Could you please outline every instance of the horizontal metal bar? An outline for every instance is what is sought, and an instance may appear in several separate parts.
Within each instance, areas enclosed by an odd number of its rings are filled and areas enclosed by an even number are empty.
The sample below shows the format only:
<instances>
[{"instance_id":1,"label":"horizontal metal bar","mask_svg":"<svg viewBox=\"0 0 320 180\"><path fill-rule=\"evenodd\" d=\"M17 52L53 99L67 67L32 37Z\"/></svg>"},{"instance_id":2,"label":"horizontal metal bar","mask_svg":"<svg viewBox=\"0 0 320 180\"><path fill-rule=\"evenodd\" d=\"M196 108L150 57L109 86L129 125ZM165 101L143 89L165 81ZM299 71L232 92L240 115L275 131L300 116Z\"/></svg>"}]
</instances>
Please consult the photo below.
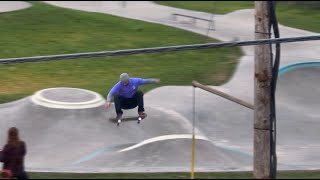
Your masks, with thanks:
<instances>
[{"instance_id":1,"label":"horizontal metal bar","mask_svg":"<svg viewBox=\"0 0 320 180\"><path fill-rule=\"evenodd\" d=\"M212 93L217 95L234 102L244 106L250 109L254 110L254 105L251 104L245 101L235 97L227 94L223 92L217 90L206 86L196 81L192 81L192 85L195 87L197 87Z\"/></svg>"},{"instance_id":2,"label":"horizontal metal bar","mask_svg":"<svg viewBox=\"0 0 320 180\"><path fill-rule=\"evenodd\" d=\"M210 20L206 19L193 16L186 15L174 13L174 14L171 15L186 17L196 19L202 20L210 22L212 22L212 20Z\"/></svg>"}]
</instances>

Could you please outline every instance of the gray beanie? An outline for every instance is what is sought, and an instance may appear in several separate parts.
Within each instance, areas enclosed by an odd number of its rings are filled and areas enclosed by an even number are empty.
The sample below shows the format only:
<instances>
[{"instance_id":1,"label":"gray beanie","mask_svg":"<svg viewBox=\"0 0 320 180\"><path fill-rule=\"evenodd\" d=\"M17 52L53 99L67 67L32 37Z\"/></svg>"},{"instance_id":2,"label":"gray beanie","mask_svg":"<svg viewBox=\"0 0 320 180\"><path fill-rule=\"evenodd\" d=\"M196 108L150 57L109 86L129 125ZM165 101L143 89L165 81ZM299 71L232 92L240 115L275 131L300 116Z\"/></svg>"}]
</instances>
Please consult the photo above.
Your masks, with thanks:
<instances>
[{"instance_id":1,"label":"gray beanie","mask_svg":"<svg viewBox=\"0 0 320 180\"><path fill-rule=\"evenodd\" d=\"M122 73L120 76L120 80L122 83L128 81L129 79L129 75L126 73Z\"/></svg>"}]
</instances>

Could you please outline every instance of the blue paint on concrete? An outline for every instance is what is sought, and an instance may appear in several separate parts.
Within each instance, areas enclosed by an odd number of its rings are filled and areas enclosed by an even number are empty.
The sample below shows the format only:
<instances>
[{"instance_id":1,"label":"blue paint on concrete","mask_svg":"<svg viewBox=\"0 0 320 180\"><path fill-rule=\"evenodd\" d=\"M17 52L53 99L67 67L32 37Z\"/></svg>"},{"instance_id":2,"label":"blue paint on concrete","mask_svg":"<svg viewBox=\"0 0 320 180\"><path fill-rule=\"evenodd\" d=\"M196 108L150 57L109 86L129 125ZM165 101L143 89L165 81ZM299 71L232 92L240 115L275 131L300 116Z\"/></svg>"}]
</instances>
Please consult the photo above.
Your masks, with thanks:
<instances>
[{"instance_id":1,"label":"blue paint on concrete","mask_svg":"<svg viewBox=\"0 0 320 180\"><path fill-rule=\"evenodd\" d=\"M278 75L280 76L284 74L289 71L299 68L304 67L315 67L320 66L320 61L309 61L307 62L300 62L287 65L284 66L279 68L279 72Z\"/></svg>"}]
</instances>

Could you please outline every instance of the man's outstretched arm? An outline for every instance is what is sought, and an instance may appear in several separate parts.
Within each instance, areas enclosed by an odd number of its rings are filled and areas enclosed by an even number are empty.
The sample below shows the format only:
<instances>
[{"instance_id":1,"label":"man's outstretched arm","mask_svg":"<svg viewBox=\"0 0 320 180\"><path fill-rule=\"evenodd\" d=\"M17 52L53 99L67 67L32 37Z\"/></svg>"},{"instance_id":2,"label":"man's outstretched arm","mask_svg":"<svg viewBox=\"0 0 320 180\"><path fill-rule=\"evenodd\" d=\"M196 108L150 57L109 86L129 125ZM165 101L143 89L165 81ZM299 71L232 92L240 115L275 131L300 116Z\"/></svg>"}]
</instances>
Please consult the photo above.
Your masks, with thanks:
<instances>
[{"instance_id":1,"label":"man's outstretched arm","mask_svg":"<svg viewBox=\"0 0 320 180\"><path fill-rule=\"evenodd\" d=\"M160 79L140 79L140 83L143 84L156 84L160 82Z\"/></svg>"}]
</instances>

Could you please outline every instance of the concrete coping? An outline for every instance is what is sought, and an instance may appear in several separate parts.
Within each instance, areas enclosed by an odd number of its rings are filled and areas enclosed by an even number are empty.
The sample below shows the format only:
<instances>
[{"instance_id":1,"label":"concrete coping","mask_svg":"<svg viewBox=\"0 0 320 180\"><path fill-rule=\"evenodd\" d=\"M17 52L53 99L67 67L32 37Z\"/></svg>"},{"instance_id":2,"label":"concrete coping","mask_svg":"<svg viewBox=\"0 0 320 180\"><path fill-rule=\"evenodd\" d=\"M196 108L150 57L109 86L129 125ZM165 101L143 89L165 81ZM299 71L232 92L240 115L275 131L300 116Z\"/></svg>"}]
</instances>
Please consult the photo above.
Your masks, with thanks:
<instances>
[{"instance_id":1,"label":"concrete coping","mask_svg":"<svg viewBox=\"0 0 320 180\"><path fill-rule=\"evenodd\" d=\"M56 87L58 88L50 88L41 90L36 92L31 98L31 99L35 104L43 106L50 108L67 109L82 109L98 107L104 104L105 103L105 99L99 94L95 92L89 90L74 88L60 87Z\"/></svg>"}]
</instances>

